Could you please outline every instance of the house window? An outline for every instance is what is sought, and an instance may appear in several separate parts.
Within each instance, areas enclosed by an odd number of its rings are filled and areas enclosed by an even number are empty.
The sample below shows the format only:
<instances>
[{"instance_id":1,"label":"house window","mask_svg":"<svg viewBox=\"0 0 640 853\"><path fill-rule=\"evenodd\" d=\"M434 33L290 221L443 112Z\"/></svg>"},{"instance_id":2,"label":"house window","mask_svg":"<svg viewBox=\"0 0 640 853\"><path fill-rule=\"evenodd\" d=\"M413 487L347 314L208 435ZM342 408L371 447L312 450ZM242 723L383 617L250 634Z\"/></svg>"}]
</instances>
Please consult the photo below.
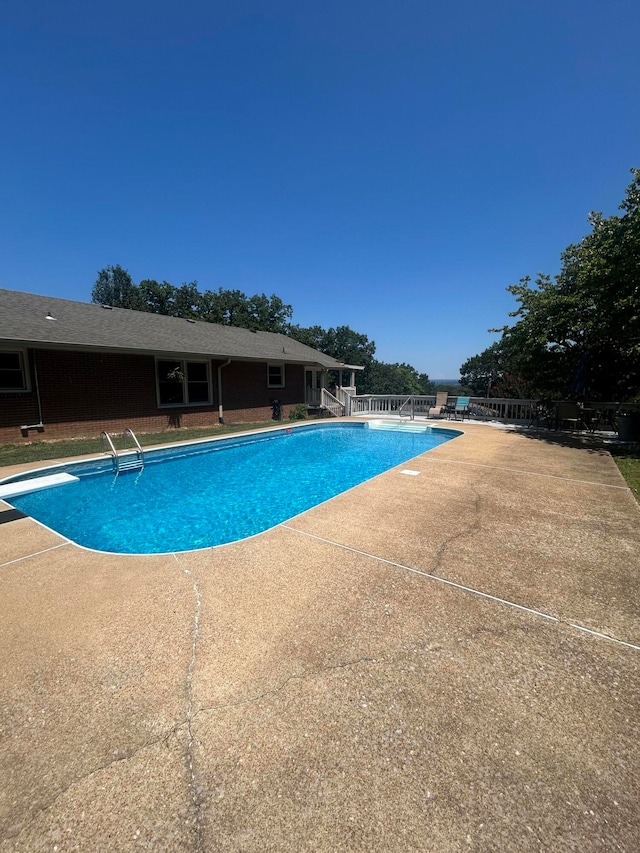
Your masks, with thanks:
<instances>
[{"instance_id":1,"label":"house window","mask_svg":"<svg viewBox=\"0 0 640 853\"><path fill-rule=\"evenodd\" d=\"M268 382L268 388L281 388L285 386L285 381L284 364L267 364Z\"/></svg>"},{"instance_id":2,"label":"house window","mask_svg":"<svg viewBox=\"0 0 640 853\"><path fill-rule=\"evenodd\" d=\"M0 351L0 392L11 392L28 391L29 387L28 374L26 368L26 359L25 354L21 351Z\"/></svg>"},{"instance_id":3,"label":"house window","mask_svg":"<svg viewBox=\"0 0 640 853\"><path fill-rule=\"evenodd\" d=\"M210 369L208 361L196 361L176 359L158 359L156 363L157 369L157 386L159 406L193 406L210 404L212 400Z\"/></svg>"}]
</instances>

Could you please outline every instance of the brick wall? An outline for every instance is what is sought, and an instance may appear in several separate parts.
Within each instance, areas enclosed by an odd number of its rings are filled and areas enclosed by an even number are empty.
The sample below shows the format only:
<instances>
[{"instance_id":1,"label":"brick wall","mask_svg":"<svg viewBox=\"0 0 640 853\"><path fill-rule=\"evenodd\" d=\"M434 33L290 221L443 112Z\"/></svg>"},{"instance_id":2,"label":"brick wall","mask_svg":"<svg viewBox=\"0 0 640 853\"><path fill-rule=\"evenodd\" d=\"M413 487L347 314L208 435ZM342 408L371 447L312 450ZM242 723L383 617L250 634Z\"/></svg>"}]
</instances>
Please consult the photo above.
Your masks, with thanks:
<instances>
[{"instance_id":1,"label":"brick wall","mask_svg":"<svg viewBox=\"0 0 640 853\"><path fill-rule=\"evenodd\" d=\"M138 432L155 432L180 427L206 426L218 423L217 368L222 362L212 361L213 403L205 406L170 408L159 408L157 404L154 357L145 355L51 350L29 350L32 391L19 394L0 394L0 443L99 435L101 431L120 432L127 426ZM233 362L222 369L224 420L228 423L246 423L270 420L272 400L277 397L285 407L285 418L288 410L304 400L304 367L288 364L285 369L286 388L270 390L267 386L267 368L265 363ZM19 427L39 421L34 366L37 368L44 432L33 430L24 436Z\"/></svg>"},{"instance_id":2,"label":"brick wall","mask_svg":"<svg viewBox=\"0 0 640 853\"><path fill-rule=\"evenodd\" d=\"M305 400L304 380L304 367L299 365L285 365L285 388L267 388L267 363L233 362L221 370L224 415L225 423L235 423L270 420L272 413L272 404L274 399L278 399L283 407L283 415L286 419L289 410ZM218 365L214 361L214 369Z\"/></svg>"}]
</instances>

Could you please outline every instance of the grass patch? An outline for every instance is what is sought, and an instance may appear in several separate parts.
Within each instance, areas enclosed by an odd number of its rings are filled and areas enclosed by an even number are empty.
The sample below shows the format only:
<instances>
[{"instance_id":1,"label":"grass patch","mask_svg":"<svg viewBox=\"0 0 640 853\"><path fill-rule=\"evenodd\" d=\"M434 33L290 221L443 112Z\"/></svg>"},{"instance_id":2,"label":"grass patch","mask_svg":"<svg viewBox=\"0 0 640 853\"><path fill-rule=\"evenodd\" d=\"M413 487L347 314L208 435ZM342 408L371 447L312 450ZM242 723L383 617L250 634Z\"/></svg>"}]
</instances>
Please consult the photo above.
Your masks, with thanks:
<instances>
[{"instance_id":1,"label":"grass patch","mask_svg":"<svg viewBox=\"0 0 640 853\"><path fill-rule=\"evenodd\" d=\"M624 478L635 497L640 503L640 455L637 453L619 454L614 454L615 461Z\"/></svg>"},{"instance_id":2,"label":"grass patch","mask_svg":"<svg viewBox=\"0 0 640 853\"><path fill-rule=\"evenodd\" d=\"M87 454L101 454L101 443L98 437L49 441L34 441L28 444L18 445L9 444L0 446L0 467L5 466L31 463ZM156 433L136 434L142 447L219 436L254 429L260 429L276 425L273 420L265 422L241 424L213 425L209 427L176 429ZM123 446L122 435L111 436L117 450L121 450ZM132 445L130 440L128 444L130 449ZM285 426L282 421L278 426Z\"/></svg>"}]
</instances>

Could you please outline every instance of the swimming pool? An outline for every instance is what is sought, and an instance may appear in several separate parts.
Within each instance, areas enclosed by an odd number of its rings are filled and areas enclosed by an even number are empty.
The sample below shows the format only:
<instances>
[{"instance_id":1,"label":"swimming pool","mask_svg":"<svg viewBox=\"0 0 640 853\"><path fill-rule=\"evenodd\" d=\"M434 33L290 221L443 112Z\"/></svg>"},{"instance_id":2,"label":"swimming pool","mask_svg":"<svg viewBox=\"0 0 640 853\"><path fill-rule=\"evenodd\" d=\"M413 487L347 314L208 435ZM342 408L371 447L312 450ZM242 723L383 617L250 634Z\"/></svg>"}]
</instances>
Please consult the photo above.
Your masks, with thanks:
<instances>
[{"instance_id":1,"label":"swimming pool","mask_svg":"<svg viewBox=\"0 0 640 853\"><path fill-rule=\"evenodd\" d=\"M38 470L38 477L64 471L78 480L66 485L9 498L10 504L77 544L99 551L134 554L169 553L221 545L255 535L459 435L459 431L407 424L399 429L376 422L353 423L349 422L306 425L164 448L145 452L145 469L114 475L111 457ZM6 483L35 477L35 471L2 482Z\"/></svg>"}]
</instances>

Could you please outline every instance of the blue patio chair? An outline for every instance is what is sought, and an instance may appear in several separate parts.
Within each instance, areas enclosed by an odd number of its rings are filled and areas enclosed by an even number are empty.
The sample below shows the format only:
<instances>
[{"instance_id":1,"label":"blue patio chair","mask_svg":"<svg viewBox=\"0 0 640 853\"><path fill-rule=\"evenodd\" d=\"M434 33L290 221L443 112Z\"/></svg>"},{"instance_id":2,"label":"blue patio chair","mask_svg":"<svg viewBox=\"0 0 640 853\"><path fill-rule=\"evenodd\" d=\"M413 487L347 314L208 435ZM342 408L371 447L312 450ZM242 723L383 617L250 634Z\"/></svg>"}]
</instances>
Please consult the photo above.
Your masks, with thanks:
<instances>
[{"instance_id":1,"label":"blue patio chair","mask_svg":"<svg viewBox=\"0 0 640 853\"><path fill-rule=\"evenodd\" d=\"M467 397L459 396L455 402L455 406L453 411L454 419L457 420L459 414L462 421L466 415L469 420L469 411L470 397L466 396Z\"/></svg>"}]
</instances>

